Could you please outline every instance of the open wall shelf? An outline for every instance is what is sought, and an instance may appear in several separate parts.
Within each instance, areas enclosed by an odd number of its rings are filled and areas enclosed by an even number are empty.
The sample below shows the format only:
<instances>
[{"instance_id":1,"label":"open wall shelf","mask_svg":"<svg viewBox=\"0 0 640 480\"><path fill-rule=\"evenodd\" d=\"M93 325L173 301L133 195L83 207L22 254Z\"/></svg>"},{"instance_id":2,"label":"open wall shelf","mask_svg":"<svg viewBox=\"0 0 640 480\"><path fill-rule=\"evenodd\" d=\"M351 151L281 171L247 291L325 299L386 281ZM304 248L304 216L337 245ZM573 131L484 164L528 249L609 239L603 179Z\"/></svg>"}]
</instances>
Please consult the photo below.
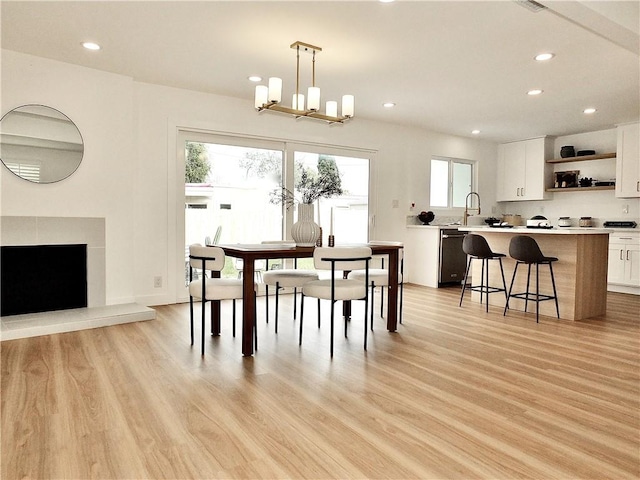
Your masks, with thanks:
<instances>
[{"instance_id":1,"label":"open wall shelf","mask_svg":"<svg viewBox=\"0 0 640 480\"><path fill-rule=\"evenodd\" d=\"M614 158L616 158L616 153L614 152L612 153L605 153L601 154L572 157L558 158L546 160L546 163L552 164L559 163L563 163L583 161L596 160Z\"/></svg>"},{"instance_id":2,"label":"open wall shelf","mask_svg":"<svg viewBox=\"0 0 640 480\"><path fill-rule=\"evenodd\" d=\"M616 185L608 185L606 186L579 187L551 188L547 188L546 191L551 192L575 192L580 191L587 192L585 191L608 190L614 190Z\"/></svg>"}]
</instances>

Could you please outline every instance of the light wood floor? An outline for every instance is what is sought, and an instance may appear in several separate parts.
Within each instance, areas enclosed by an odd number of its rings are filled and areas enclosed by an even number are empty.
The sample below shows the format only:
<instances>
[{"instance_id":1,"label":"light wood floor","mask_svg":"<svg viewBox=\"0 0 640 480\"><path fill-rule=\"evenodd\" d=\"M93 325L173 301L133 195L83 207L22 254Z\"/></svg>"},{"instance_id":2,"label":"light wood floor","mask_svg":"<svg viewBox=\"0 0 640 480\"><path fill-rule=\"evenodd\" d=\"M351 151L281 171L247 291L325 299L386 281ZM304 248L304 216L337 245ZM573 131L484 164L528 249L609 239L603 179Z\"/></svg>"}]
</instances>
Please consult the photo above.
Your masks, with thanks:
<instances>
[{"instance_id":1,"label":"light wood floor","mask_svg":"<svg viewBox=\"0 0 640 480\"><path fill-rule=\"evenodd\" d=\"M468 302L458 309L458 289L432 289L408 285L405 289L404 324L392 335L379 317L366 354L362 348L362 321L359 313L351 322L348 341L338 333L334 358L329 357L328 322L316 328L314 301L308 304L303 347L297 346L297 325L290 319L290 297L281 301L282 316L277 337L262 316L259 325L259 350L253 358L242 358L240 337L231 337L230 321L224 323L222 337L207 337L207 356L189 345L188 304L158 307L156 321L2 342L2 479L64 479L228 478L569 479L637 479L639 475L639 363L640 297L610 293L607 316L577 323L543 316L537 325L534 316L513 312L505 318L495 306L486 315L482 306Z\"/></svg>"}]
</instances>

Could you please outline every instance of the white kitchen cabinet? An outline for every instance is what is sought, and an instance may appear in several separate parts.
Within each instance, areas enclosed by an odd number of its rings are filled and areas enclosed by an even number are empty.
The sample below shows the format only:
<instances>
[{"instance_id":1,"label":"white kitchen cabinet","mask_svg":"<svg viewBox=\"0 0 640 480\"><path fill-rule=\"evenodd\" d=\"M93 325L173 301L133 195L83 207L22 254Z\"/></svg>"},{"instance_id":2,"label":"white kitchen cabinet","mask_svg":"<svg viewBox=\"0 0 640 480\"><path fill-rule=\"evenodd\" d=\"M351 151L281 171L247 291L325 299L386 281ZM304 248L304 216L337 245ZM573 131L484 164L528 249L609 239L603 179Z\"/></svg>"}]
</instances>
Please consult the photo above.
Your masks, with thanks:
<instances>
[{"instance_id":1,"label":"white kitchen cabinet","mask_svg":"<svg viewBox=\"0 0 640 480\"><path fill-rule=\"evenodd\" d=\"M405 282L436 288L438 287L439 255L440 229L435 226L408 226L406 234L406 239L404 251L405 256L404 266Z\"/></svg>"},{"instance_id":2,"label":"white kitchen cabinet","mask_svg":"<svg viewBox=\"0 0 640 480\"><path fill-rule=\"evenodd\" d=\"M518 201L541 200L550 198L545 189L551 185L552 175L552 168L545 160L552 158L553 146L551 139L544 137L499 145L498 150L497 175L497 201Z\"/></svg>"},{"instance_id":3,"label":"white kitchen cabinet","mask_svg":"<svg viewBox=\"0 0 640 480\"><path fill-rule=\"evenodd\" d=\"M636 123L618 126L616 174L616 197L626 198L633 197L640 197L640 124Z\"/></svg>"},{"instance_id":4,"label":"white kitchen cabinet","mask_svg":"<svg viewBox=\"0 0 640 480\"><path fill-rule=\"evenodd\" d=\"M617 232L611 234L609 240L608 271L608 278L609 290L619 292L640 294L640 232Z\"/></svg>"}]
</instances>

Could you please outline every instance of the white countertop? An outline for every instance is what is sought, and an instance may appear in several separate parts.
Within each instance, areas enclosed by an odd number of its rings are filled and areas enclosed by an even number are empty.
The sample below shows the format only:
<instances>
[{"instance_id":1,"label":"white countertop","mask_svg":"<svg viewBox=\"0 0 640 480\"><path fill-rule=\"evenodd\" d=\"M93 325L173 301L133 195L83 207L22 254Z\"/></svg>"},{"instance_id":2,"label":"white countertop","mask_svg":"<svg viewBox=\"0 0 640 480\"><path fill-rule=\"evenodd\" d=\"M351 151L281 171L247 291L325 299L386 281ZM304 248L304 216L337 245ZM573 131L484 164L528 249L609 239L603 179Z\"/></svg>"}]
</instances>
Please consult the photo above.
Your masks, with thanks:
<instances>
[{"instance_id":1,"label":"white countertop","mask_svg":"<svg viewBox=\"0 0 640 480\"><path fill-rule=\"evenodd\" d=\"M459 225L407 225L407 228L424 229L445 229L458 228L461 226Z\"/></svg>"},{"instance_id":2,"label":"white countertop","mask_svg":"<svg viewBox=\"0 0 640 480\"><path fill-rule=\"evenodd\" d=\"M522 233L537 234L574 235L597 234L609 234L614 232L615 230L611 229L588 227L554 227L550 229L536 228L528 228L525 226L519 226L508 228L501 227L477 226L460 226L458 230L471 232L478 231L504 233Z\"/></svg>"}]
</instances>

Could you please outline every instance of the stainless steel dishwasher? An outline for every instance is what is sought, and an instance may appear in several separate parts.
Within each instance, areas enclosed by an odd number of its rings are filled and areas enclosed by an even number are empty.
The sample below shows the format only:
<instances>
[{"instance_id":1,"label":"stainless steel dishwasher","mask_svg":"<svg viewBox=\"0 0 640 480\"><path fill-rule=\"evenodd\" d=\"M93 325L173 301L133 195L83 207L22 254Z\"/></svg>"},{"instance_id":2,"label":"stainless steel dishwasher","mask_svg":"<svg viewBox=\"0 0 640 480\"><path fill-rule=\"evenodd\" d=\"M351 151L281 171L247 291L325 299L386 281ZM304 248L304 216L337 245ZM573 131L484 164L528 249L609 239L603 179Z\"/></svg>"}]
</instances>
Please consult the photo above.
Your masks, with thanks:
<instances>
[{"instance_id":1,"label":"stainless steel dishwasher","mask_svg":"<svg viewBox=\"0 0 640 480\"><path fill-rule=\"evenodd\" d=\"M443 228L441 231L439 261L439 275L438 282L439 286L445 286L455 284L460 285L463 280L466 267L466 255L462 249L462 245L465 234L463 232L459 232L457 228Z\"/></svg>"}]
</instances>

